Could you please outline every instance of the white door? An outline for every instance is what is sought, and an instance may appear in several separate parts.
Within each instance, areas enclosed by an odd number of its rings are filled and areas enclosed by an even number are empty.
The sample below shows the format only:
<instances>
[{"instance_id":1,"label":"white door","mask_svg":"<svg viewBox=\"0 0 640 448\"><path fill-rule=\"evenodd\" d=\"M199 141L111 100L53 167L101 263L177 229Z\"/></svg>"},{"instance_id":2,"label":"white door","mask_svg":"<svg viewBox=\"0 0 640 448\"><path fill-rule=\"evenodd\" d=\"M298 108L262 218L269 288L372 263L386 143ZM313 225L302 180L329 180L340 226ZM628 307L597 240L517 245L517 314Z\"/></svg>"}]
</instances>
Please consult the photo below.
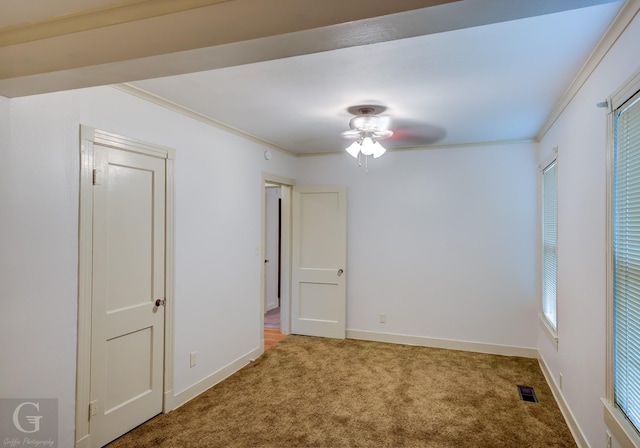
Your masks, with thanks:
<instances>
[{"instance_id":1,"label":"white door","mask_svg":"<svg viewBox=\"0 0 640 448\"><path fill-rule=\"evenodd\" d=\"M156 299L164 299L165 227L165 161L160 158L95 145L95 184L93 188L93 263L90 432L93 446L102 446L154 416L162 411L164 333L164 305L162 301L156 306Z\"/></svg>"},{"instance_id":2,"label":"white door","mask_svg":"<svg viewBox=\"0 0 640 448\"><path fill-rule=\"evenodd\" d=\"M279 204L280 188L272 187L267 187L265 191L265 257L264 261L265 265L265 312L279 307L278 283L279 267L279 249L280 237L279 224L280 220L279 213Z\"/></svg>"},{"instance_id":3,"label":"white door","mask_svg":"<svg viewBox=\"0 0 640 448\"><path fill-rule=\"evenodd\" d=\"M295 334L336 338L345 338L346 316L346 187L293 187L292 301L291 306L291 331Z\"/></svg>"}]
</instances>

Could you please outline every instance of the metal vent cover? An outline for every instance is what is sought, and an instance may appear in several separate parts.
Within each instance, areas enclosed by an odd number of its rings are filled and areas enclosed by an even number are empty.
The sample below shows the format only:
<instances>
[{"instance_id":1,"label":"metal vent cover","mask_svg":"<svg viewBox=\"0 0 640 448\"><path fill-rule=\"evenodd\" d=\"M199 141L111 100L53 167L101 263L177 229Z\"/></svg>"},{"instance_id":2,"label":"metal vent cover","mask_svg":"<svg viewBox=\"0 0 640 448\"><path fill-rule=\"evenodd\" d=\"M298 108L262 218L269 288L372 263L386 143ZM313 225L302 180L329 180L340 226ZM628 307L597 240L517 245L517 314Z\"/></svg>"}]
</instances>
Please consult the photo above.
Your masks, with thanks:
<instances>
[{"instance_id":1,"label":"metal vent cover","mask_svg":"<svg viewBox=\"0 0 640 448\"><path fill-rule=\"evenodd\" d=\"M533 387L525 386L519 386L521 385L517 386L519 395L522 401L523 400L524 401L537 403L538 401Z\"/></svg>"}]
</instances>

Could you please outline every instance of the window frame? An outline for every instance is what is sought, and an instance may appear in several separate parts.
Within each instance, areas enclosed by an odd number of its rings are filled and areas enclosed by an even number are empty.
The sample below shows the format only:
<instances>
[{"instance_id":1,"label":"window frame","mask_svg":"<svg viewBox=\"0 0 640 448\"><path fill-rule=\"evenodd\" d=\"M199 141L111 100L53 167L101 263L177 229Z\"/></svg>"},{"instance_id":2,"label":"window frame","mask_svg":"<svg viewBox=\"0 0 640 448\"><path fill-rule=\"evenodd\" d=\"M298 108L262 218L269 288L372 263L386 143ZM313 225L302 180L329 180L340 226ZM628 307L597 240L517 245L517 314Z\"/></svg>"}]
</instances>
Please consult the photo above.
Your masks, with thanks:
<instances>
[{"instance_id":1,"label":"window frame","mask_svg":"<svg viewBox=\"0 0 640 448\"><path fill-rule=\"evenodd\" d=\"M604 420L606 425L622 447L640 447L640 433L615 403L614 384L614 299L613 295L614 281L614 252L613 247L614 225L613 219L614 207L614 159L615 153L614 142L615 138L614 134L615 130L614 122L616 110L640 91L640 69L631 78L609 97L606 103L608 108L607 123L607 135L606 196L607 200L606 239L606 366L606 396L601 400L604 406Z\"/></svg>"},{"instance_id":2,"label":"window frame","mask_svg":"<svg viewBox=\"0 0 640 448\"><path fill-rule=\"evenodd\" d=\"M539 217L538 221L539 227L539 248L540 254L539 265L538 288L539 286L538 314L540 324L556 351L558 350L558 292L557 270L558 250L558 221L557 204L556 207L556 318L555 327L549 320L545 314L543 305L544 297L544 184L543 175L544 171L554 163L556 164L556 205L558 202L558 185L559 171L558 156L559 150L557 146L553 148L552 154L538 165L539 195L539 199L538 203L539 209Z\"/></svg>"}]
</instances>

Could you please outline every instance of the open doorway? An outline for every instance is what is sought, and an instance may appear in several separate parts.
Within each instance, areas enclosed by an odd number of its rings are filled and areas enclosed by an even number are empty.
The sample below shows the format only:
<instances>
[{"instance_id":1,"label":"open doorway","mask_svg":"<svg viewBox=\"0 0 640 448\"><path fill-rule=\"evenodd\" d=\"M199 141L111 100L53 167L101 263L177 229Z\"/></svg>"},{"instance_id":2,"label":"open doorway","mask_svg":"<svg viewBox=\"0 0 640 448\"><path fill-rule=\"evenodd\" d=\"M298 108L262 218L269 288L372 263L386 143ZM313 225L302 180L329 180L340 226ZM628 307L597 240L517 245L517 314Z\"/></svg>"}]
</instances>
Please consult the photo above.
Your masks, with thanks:
<instances>
[{"instance_id":1,"label":"open doorway","mask_svg":"<svg viewBox=\"0 0 640 448\"><path fill-rule=\"evenodd\" d=\"M281 196L282 192L281 186L277 184L265 183L265 240L264 244L265 248L264 253L264 328L281 329L281 260L282 202Z\"/></svg>"},{"instance_id":2,"label":"open doorway","mask_svg":"<svg viewBox=\"0 0 640 448\"><path fill-rule=\"evenodd\" d=\"M262 186L262 260L262 288L260 311L260 326L265 349L274 344L290 333L291 245L291 206L292 188L296 181L284 177L263 173Z\"/></svg>"}]
</instances>

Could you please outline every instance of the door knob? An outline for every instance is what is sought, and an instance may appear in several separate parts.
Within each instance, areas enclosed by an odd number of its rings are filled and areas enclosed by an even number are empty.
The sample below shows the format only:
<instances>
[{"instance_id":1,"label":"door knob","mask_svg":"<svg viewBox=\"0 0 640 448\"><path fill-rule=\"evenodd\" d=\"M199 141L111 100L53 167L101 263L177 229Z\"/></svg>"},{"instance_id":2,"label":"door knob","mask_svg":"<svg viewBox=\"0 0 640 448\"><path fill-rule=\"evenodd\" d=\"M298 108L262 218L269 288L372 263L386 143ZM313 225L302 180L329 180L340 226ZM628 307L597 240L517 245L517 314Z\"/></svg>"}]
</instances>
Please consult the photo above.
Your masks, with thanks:
<instances>
[{"instance_id":1,"label":"door knob","mask_svg":"<svg viewBox=\"0 0 640 448\"><path fill-rule=\"evenodd\" d=\"M155 304L156 307L163 306L165 305L165 299L156 299Z\"/></svg>"},{"instance_id":2,"label":"door knob","mask_svg":"<svg viewBox=\"0 0 640 448\"><path fill-rule=\"evenodd\" d=\"M339 269L338 271L338 275L339 277L343 275L342 274L344 273L344 270L343 269Z\"/></svg>"},{"instance_id":3,"label":"door knob","mask_svg":"<svg viewBox=\"0 0 640 448\"><path fill-rule=\"evenodd\" d=\"M269 263L271 261L269 259L265 259L264 261L265 263Z\"/></svg>"}]
</instances>

